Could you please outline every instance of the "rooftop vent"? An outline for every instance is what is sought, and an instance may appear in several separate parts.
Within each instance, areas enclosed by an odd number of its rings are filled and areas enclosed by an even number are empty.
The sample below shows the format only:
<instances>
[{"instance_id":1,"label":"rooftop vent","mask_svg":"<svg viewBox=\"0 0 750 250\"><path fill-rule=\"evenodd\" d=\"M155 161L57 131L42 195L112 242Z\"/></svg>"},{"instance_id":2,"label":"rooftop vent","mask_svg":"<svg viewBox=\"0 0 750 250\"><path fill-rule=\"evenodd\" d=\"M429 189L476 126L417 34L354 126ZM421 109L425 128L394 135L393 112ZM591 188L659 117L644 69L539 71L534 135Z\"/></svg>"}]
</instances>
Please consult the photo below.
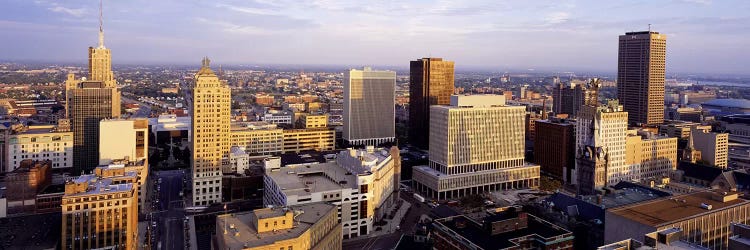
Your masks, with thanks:
<instances>
[{"instance_id":1,"label":"rooftop vent","mask_svg":"<svg viewBox=\"0 0 750 250\"><path fill-rule=\"evenodd\" d=\"M711 210L712 209L712 205L704 203L701 203L700 207L707 210Z\"/></svg>"}]
</instances>

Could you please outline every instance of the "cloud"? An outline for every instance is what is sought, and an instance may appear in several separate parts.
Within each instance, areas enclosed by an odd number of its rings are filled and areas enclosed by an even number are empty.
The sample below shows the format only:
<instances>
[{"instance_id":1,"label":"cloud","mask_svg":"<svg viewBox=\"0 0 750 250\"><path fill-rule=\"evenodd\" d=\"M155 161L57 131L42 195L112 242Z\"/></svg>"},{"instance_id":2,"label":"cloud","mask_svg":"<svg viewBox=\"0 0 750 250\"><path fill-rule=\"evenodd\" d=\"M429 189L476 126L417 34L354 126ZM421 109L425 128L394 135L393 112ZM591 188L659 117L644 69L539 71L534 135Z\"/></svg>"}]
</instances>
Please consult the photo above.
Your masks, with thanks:
<instances>
[{"instance_id":1,"label":"cloud","mask_svg":"<svg viewBox=\"0 0 750 250\"><path fill-rule=\"evenodd\" d=\"M679 1L687 3L695 4L710 5L712 2L712 0L679 0Z\"/></svg>"},{"instance_id":2,"label":"cloud","mask_svg":"<svg viewBox=\"0 0 750 250\"><path fill-rule=\"evenodd\" d=\"M558 24L566 22L570 19L570 13L566 12L555 12L547 15L544 20L546 24Z\"/></svg>"},{"instance_id":3,"label":"cloud","mask_svg":"<svg viewBox=\"0 0 750 250\"><path fill-rule=\"evenodd\" d=\"M216 6L220 8L225 8L233 11L254 15L276 15L281 14L276 11L268 9L258 8L240 6L225 4L217 4Z\"/></svg>"}]
</instances>

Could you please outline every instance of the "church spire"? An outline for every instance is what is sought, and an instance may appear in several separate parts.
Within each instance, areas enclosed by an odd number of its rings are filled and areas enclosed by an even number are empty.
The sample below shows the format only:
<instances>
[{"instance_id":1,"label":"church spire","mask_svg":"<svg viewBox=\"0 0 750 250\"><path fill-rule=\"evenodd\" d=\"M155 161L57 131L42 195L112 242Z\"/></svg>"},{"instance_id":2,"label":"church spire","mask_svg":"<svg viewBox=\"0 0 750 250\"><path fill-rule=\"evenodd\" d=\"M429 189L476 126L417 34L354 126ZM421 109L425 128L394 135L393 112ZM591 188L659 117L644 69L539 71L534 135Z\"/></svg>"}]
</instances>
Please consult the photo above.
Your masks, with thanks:
<instances>
[{"instance_id":1,"label":"church spire","mask_svg":"<svg viewBox=\"0 0 750 250\"><path fill-rule=\"evenodd\" d=\"M99 41L98 48L105 48L104 43L103 23L103 15L102 0L100 0L100 5L99 28L99 37L98 35Z\"/></svg>"}]
</instances>

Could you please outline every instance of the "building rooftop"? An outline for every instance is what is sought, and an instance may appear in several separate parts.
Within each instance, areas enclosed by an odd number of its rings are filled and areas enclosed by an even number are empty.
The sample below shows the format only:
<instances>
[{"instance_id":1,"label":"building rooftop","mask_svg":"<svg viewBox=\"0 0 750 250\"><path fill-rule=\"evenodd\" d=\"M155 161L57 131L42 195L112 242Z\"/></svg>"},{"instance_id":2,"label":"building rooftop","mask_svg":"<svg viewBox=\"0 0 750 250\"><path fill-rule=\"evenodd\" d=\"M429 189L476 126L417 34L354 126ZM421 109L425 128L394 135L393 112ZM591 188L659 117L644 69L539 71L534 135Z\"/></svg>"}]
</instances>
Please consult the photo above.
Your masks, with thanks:
<instances>
[{"instance_id":1,"label":"building rooftop","mask_svg":"<svg viewBox=\"0 0 750 250\"><path fill-rule=\"evenodd\" d=\"M282 216L286 212L284 208L262 209L249 212L244 212L225 215L219 215L217 218L217 237L223 237L226 246L230 249L237 249L250 248L269 245L281 241L298 237L323 218L330 210L335 209L335 206L322 203L308 204L288 207L295 211L294 226L290 229L286 229L268 232L259 233L253 224L256 216L263 218L264 217ZM227 234L221 234L222 228L227 228Z\"/></svg>"},{"instance_id":2,"label":"building rooftop","mask_svg":"<svg viewBox=\"0 0 750 250\"><path fill-rule=\"evenodd\" d=\"M672 223L676 221L685 220L691 217L696 216L731 207L748 204L750 201L740 198L727 200L722 202L714 199L714 195L724 195L713 191L704 191L695 193L688 194L639 203L625 207L608 210L613 214L624 217L642 224L657 227L661 225ZM710 205L711 209L703 208L702 204ZM735 193L729 193L726 195L738 195Z\"/></svg>"},{"instance_id":3,"label":"building rooftop","mask_svg":"<svg viewBox=\"0 0 750 250\"><path fill-rule=\"evenodd\" d=\"M505 249L519 245L511 240L526 236L533 236L548 239L556 237L573 237L571 232L531 215L526 214L528 217L528 224L526 228L500 233L493 235L478 222L471 219L463 215L434 220L438 227L446 228L456 233L456 235L465 239L469 242L483 249ZM486 217L484 220L485 223L493 222L492 217ZM493 221L497 221L507 219L503 217L498 217Z\"/></svg>"},{"instance_id":4,"label":"building rooftop","mask_svg":"<svg viewBox=\"0 0 750 250\"><path fill-rule=\"evenodd\" d=\"M375 149L371 148L368 150L363 150L349 149L341 151L337 155L329 154L323 155L322 153L309 155L305 154L299 155L297 161L285 161L282 155L282 166L279 170L267 172L267 176L271 178L282 190L286 195L300 195L302 196L317 192L342 189L343 188L357 188L357 176L364 175L369 175L376 171L391 159L388 151L382 148Z\"/></svg>"},{"instance_id":5,"label":"building rooftop","mask_svg":"<svg viewBox=\"0 0 750 250\"><path fill-rule=\"evenodd\" d=\"M744 99L715 99L702 103L702 105L705 105L717 107L737 108L746 109L750 109L750 100Z\"/></svg>"},{"instance_id":6,"label":"building rooftop","mask_svg":"<svg viewBox=\"0 0 750 250\"><path fill-rule=\"evenodd\" d=\"M413 169L418 169L427 174L439 179L446 178L455 178L461 176L468 176L475 175L479 173L494 171L505 171L511 169L525 167L539 167L539 165L534 163L524 162L524 164L520 166L517 166L509 168L502 168L487 170L455 174L448 175L432 168L426 165L414 166Z\"/></svg>"},{"instance_id":7,"label":"building rooftop","mask_svg":"<svg viewBox=\"0 0 750 250\"><path fill-rule=\"evenodd\" d=\"M95 175L89 174L91 175L83 175L73 180L69 183L81 185L86 185L86 189L79 192L69 193L66 187L66 192L65 196L94 195L108 193L125 192L129 191L133 189L133 183L113 184L113 179L109 178L101 178ZM134 172L126 172L127 174L135 176L137 174Z\"/></svg>"}]
</instances>

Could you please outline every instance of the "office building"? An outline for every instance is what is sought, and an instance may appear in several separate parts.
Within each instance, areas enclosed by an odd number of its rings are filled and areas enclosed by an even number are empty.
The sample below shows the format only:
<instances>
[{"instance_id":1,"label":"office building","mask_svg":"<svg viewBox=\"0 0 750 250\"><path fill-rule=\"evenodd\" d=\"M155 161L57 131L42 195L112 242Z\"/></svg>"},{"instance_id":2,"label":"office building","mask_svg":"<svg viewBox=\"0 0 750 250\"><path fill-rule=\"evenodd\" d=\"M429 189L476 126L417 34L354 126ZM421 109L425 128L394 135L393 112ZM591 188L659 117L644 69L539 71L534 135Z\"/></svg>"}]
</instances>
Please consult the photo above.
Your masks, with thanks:
<instances>
[{"instance_id":1,"label":"office building","mask_svg":"<svg viewBox=\"0 0 750 250\"><path fill-rule=\"evenodd\" d=\"M342 136L345 141L351 145L376 145L395 141L395 93L396 71L376 71L366 67L361 70L353 69L345 72L344 93L344 111L343 115L344 123Z\"/></svg>"},{"instance_id":2,"label":"office building","mask_svg":"<svg viewBox=\"0 0 750 250\"><path fill-rule=\"evenodd\" d=\"M704 116L702 108L682 107L669 107L666 112L666 116L665 119L671 120L691 122L695 122L699 123L703 121Z\"/></svg>"},{"instance_id":3,"label":"office building","mask_svg":"<svg viewBox=\"0 0 750 250\"><path fill-rule=\"evenodd\" d=\"M375 231L375 222L381 221L390 207L397 201L396 195L400 172L400 160L395 146L389 149L367 146L366 149L348 149L333 155L329 155L322 159L310 161L304 156L298 161L287 162L282 166L283 157L266 159L263 201L264 205L285 206L290 206L320 202L327 202L338 206L339 221L343 224L343 239L365 235Z\"/></svg>"},{"instance_id":4,"label":"office building","mask_svg":"<svg viewBox=\"0 0 750 250\"><path fill-rule=\"evenodd\" d=\"M288 153L293 152L298 153L311 150L320 151L330 151L335 149L336 130L332 127L326 127L324 128L298 129L288 129L283 131L283 136L282 153Z\"/></svg>"},{"instance_id":5,"label":"office building","mask_svg":"<svg viewBox=\"0 0 750 250\"><path fill-rule=\"evenodd\" d=\"M179 117L173 114L163 114L155 118L149 118L150 135L149 138L153 138L153 140L149 140L150 145L164 145L172 143L179 143L184 141L187 142L191 128L191 117L187 116L183 116Z\"/></svg>"},{"instance_id":6,"label":"office building","mask_svg":"<svg viewBox=\"0 0 750 250\"><path fill-rule=\"evenodd\" d=\"M555 114L567 114L571 117L575 117L581 106L590 102L587 98L593 98L595 99L598 94L598 79L595 78L588 82L588 86L584 86L584 84L578 84L571 82L566 84L562 83L555 84L554 88L552 92L553 103L552 107Z\"/></svg>"},{"instance_id":7,"label":"office building","mask_svg":"<svg viewBox=\"0 0 750 250\"><path fill-rule=\"evenodd\" d=\"M276 207L259 209L249 212L243 212L230 214L218 215L216 221L216 235L218 249L279 249L283 250L306 249L322 249L331 250L342 249L341 224L337 218L336 206L321 203L284 207Z\"/></svg>"},{"instance_id":8,"label":"office building","mask_svg":"<svg viewBox=\"0 0 750 250\"><path fill-rule=\"evenodd\" d=\"M724 169L728 168L729 134L727 133L719 133L703 131L704 130L693 129L691 135L695 149L701 152L701 159L713 166Z\"/></svg>"},{"instance_id":9,"label":"office building","mask_svg":"<svg viewBox=\"0 0 750 250\"><path fill-rule=\"evenodd\" d=\"M333 127L306 128L304 129L283 129L274 124L266 122L249 122L247 123L234 123L231 128L230 142L231 146L243 147L246 152L251 155L275 155L292 152L313 151L327 151L334 150L335 146L335 131Z\"/></svg>"},{"instance_id":10,"label":"office building","mask_svg":"<svg viewBox=\"0 0 750 250\"><path fill-rule=\"evenodd\" d=\"M148 119L105 119L100 122L99 165L111 164L114 160L124 159L134 161L148 160Z\"/></svg>"},{"instance_id":11,"label":"office building","mask_svg":"<svg viewBox=\"0 0 750 250\"><path fill-rule=\"evenodd\" d=\"M193 183L192 202L193 206L202 206L221 201L221 192L222 168L224 164L228 164L230 145L230 112L231 92L226 82L219 79L209 66L210 62L209 58L203 58L201 69L195 74L195 81L192 87L192 130L191 134L192 150L192 179Z\"/></svg>"},{"instance_id":12,"label":"office building","mask_svg":"<svg viewBox=\"0 0 750 250\"><path fill-rule=\"evenodd\" d=\"M618 70L617 81L617 97L623 106L623 110L629 114L629 124L642 124L657 125L662 123L664 119L665 71L666 45L667 36L650 30L640 32L628 32L624 35L619 36Z\"/></svg>"},{"instance_id":13,"label":"office building","mask_svg":"<svg viewBox=\"0 0 750 250\"><path fill-rule=\"evenodd\" d=\"M69 169L73 167L73 132L70 131L70 127L66 120L62 120L58 126L46 125L18 126L12 129L5 142L5 159L9 172L18 167L20 162L26 159L41 160L49 160L53 169Z\"/></svg>"},{"instance_id":14,"label":"office building","mask_svg":"<svg viewBox=\"0 0 750 250\"><path fill-rule=\"evenodd\" d=\"M299 125L299 128L323 128L328 126L328 115L326 114L315 115L313 114L303 114L298 121Z\"/></svg>"},{"instance_id":15,"label":"office building","mask_svg":"<svg viewBox=\"0 0 750 250\"><path fill-rule=\"evenodd\" d=\"M525 139L523 126L524 122L525 106L507 106L502 95L473 95L471 96L451 96L451 106L433 106L430 111L429 166L418 166L413 168L413 180L415 192L423 194L427 197L440 200L461 198L468 195L500 190L527 188L534 188L539 186L540 169L538 165L525 163L524 158Z\"/></svg>"},{"instance_id":16,"label":"office building","mask_svg":"<svg viewBox=\"0 0 750 250\"><path fill-rule=\"evenodd\" d=\"M613 185L626 178L621 174L634 172L625 165L627 120L628 114L616 100L609 100L606 106L600 106L584 105L579 112L576 123L576 183L581 194L591 194L608 185Z\"/></svg>"},{"instance_id":17,"label":"office building","mask_svg":"<svg viewBox=\"0 0 750 250\"><path fill-rule=\"evenodd\" d=\"M700 123L681 121L666 121L664 124L660 125L658 130L659 134L665 134L666 136L673 137L681 139L689 139L692 129L696 129L707 132L712 130L711 125L701 125Z\"/></svg>"},{"instance_id":18,"label":"office building","mask_svg":"<svg viewBox=\"0 0 750 250\"><path fill-rule=\"evenodd\" d=\"M429 129L429 125L424 122L430 120L430 105L450 105L450 97L454 92L454 62L450 61L444 61L440 58L423 58L410 62L409 109L409 143L414 146L424 149L428 148Z\"/></svg>"},{"instance_id":19,"label":"office building","mask_svg":"<svg viewBox=\"0 0 750 250\"><path fill-rule=\"evenodd\" d=\"M565 183L572 183L575 172L575 121L555 118L547 120L536 120L535 136L533 154L534 162L540 165L541 171L553 176L561 180Z\"/></svg>"},{"instance_id":20,"label":"office building","mask_svg":"<svg viewBox=\"0 0 750 250\"><path fill-rule=\"evenodd\" d=\"M643 130L628 130L626 140L625 165L631 170L630 172L618 173L623 179L636 181L640 180L657 179L670 176L670 173L677 169L677 138L662 136Z\"/></svg>"},{"instance_id":21,"label":"office building","mask_svg":"<svg viewBox=\"0 0 750 250\"><path fill-rule=\"evenodd\" d=\"M147 192L147 186L149 175L148 176L149 171L146 159L135 160L119 159L115 159L106 164L101 165L95 168L93 172L96 176L103 178L111 178L115 179L116 183L133 183L137 190L138 196L137 200L140 211L145 211L146 207L145 199L148 197Z\"/></svg>"},{"instance_id":22,"label":"office building","mask_svg":"<svg viewBox=\"0 0 750 250\"><path fill-rule=\"evenodd\" d=\"M629 238L639 238L648 233L676 228L680 228L683 233L679 236L680 240L712 249L727 249L732 223L742 223L747 224L750 216L750 201L738 197L737 192L707 191L693 193L638 203L606 211L605 218L605 243L613 243Z\"/></svg>"},{"instance_id":23,"label":"office building","mask_svg":"<svg viewBox=\"0 0 750 250\"><path fill-rule=\"evenodd\" d=\"M90 171L98 165L99 151L99 120L119 117L121 103L119 91L111 69L111 51L104 46L104 34L100 17L99 42L97 48L89 47L89 78L76 79L73 73L68 74L66 82L66 109L67 117L71 120L74 137L73 156L74 172Z\"/></svg>"},{"instance_id":24,"label":"office building","mask_svg":"<svg viewBox=\"0 0 750 250\"><path fill-rule=\"evenodd\" d=\"M105 178L94 175L83 175L73 180L69 181L65 184L65 193L62 199L62 240L61 245L63 249L137 249L139 244L138 239L138 199L137 184L131 183L117 183L114 178ZM135 178L135 173L130 172L131 178Z\"/></svg>"},{"instance_id":25,"label":"office building","mask_svg":"<svg viewBox=\"0 0 750 250\"><path fill-rule=\"evenodd\" d=\"M459 215L435 220L432 224L433 230L434 249L456 250L471 249L506 249L510 250L519 249L573 249L574 234L570 231L522 211L520 207L505 207L494 213L488 213L480 222L464 215Z\"/></svg>"}]
</instances>

